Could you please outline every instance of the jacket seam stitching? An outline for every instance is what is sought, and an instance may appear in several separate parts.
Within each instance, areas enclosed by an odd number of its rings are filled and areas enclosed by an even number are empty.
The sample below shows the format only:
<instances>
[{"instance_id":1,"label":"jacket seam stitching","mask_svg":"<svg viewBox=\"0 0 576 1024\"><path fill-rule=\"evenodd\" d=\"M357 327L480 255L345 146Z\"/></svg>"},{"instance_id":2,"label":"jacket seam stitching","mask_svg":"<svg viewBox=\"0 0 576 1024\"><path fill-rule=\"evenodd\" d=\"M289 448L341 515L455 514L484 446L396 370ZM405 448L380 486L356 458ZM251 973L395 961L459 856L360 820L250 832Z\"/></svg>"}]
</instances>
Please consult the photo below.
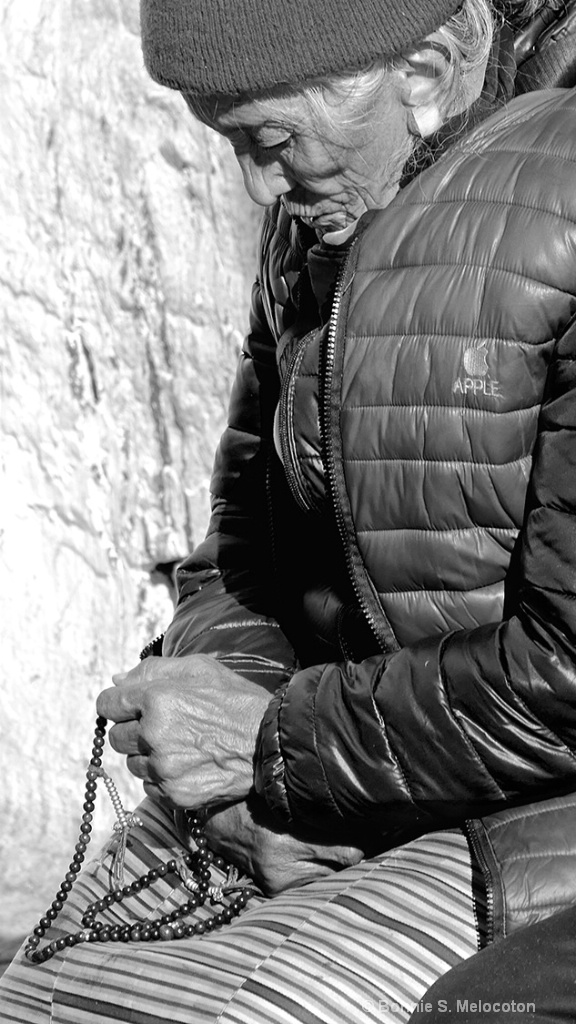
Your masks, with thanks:
<instances>
[{"instance_id":1,"label":"jacket seam stitching","mask_svg":"<svg viewBox=\"0 0 576 1024\"><path fill-rule=\"evenodd\" d=\"M572 900L566 897L560 897L555 901L543 901L541 902L536 899L532 898L529 907L521 905L513 906L508 901L507 912L507 916L513 918L517 916L528 917L534 910L538 909L553 908L568 909L568 906L573 906Z\"/></svg>"},{"instance_id":2,"label":"jacket seam stitching","mask_svg":"<svg viewBox=\"0 0 576 1024\"><path fill-rule=\"evenodd\" d=\"M316 702L318 689L313 693L312 704L312 725L314 744L317 758L322 774L325 786L334 809L341 819L344 816L337 803L330 785L328 779L322 759L319 748L316 723Z\"/></svg>"},{"instance_id":3,"label":"jacket seam stitching","mask_svg":"<svg viewBox=\"0 0 576 1024\"><path fill-rule=\"evenodd\" d=\"M545 814L556 814L560 808L556 805L555 807L545 808L540 807L529 812L524 812L520 811L512 817L508 811L506 821L486 823L486 828L490 834L499 829L507 827L511 823L519 821L542 816ZM563 803L562 806L576 807L576 800L568 805Z\"/></svg>"},{"instance_id":4,"label":"jacket seam stitching","mask_svg":"<svg viewBox=\"0 0 576 1024\"><path fill-rule=\"evenodd\" d=\"M374 410L379 411L386 409L399 409L414 410L435 409L448 410L461 417L463 411L470 415L483 416L487 414L498 416L517 416L524 413L530 413L540 408L542 403L538 402L526 407L502 410L485 408L476 408L468 406L460 406L437 403L405 403L383 402L360 405L342 405L342 411L350 412L358 410L365 411Z\"/></svg>"},{"instance_id":5,"label":"jacket seam stitching","mask_svg":"<svg viewBox=\"0 0 576 1024\"><path fill-rule=\"evenodd\" d=\"M259 668L243 663L234 655L229 655L218 659L222 665L237 665L238 674L242 674L242 671L249 672L251 676L260 674L265 676L276 675L280 667L273 665L266 668ZM284 666L280 666L281 670L287 673L288 669Z\"/></svg>"},{"instance_id":6,"label":"jacket seam stitching","mask_svg":"<svg viewBox=\"0 0 576 1024\"><path fill-rule=\"evenodd\" d=\"M215 631L250 627L254 628L263 626L271 628L280 628L278 623L264 619L255 619L251 620L241 620L231 623L217 623L206 628L203 632L206 633L211 631Z\"/></svg>"},{"instance_id":7,"label":"jacket seam stitching","mask_svg":"<svg viewBox=\"0 0 576 1024\"><path fill-rule=\"evenodd\" d=\"M532 458L532 453L504 462L495 462L475 460L455 459L409 458L396 456L397 457L351 458L345 458L343 461L347 464L394 463L401 463L429 465L433 464L451 466L455 465L466 466L471 466L491 468L502 468L528 461Z\"/></svg>"},{"instance_id":8,"label":"jacket seam stitching","mask_svg":"<svg viewBox=\"0 0 576 1024\"><path fill-rule=\"evenodd\" d=\"M490 272L494 278L498 274L503 274L519 278L525 281L533 282L555 293L573 296L574 292L567 288L563 288L537 277L494 264L488 264L459 261L452 262L437 260L433 261L421 261L417 263L396 263L385 266L362 267L356 270L357 277L361 274L372 274L391 273L401 270L413 270L418 271L424 268L445 267L457 268L461 270L481 270L486 272L486 278Z\"/></svg>"},{"instance_id":9,"label":"jacket seam stitching","mask_svg":"<svg viewBox=\"0 0 576 1024\"><path fill-rule=\"evenodd\" d=\"M532 457L532 453L529 455L522 455L517 459L510 459L509 462L483 462L472 459L406 459L399 456L390 456L389 459L380 457L372 459L344 459L343 461L351 466L357 463L388 462L402 462L413 463L424 466L430 465L447 466L478 466L479 469L484 466L488 468L499 469L505 466L515 466L520 462L528 462Z\"/></svg>"},{"instance_id":10,"label":"jacket seam stitching","mask_svg":"<svg viewBox=\"0 0 576 1024\"><path fill-rule=\"evenodd\" d=\"M385 720L378 707L376 700L374 691L372 689L371 697L373 708L385 738L388 749L393 762L396 767L404 786L405 790L409 797L412 803L416 803L412 793L408 778L399 757L395 752L392 745Z\"/></svg>"},{"instance_id":11,"label":"jacket seam stitching","mask_svg":"<svg viewBox=\"0 0 576 1024\"><path fill-rule=\"evenodd\" d=\"M466 731L463 722L465 717L454 709L451 702L443 660L444 652L453 634L451 633L441 640L438 653L438 664L440 677L446 702L447 709L452 716L455 723L457 723L460 734L474 759L490 782L495 791L501 798L505 798L505 793L495 780L487 765L484 762L474 745L471 738Z\"/></svg>"},{"instance_id":12,"label":"jacket seam stitching","mask_svg":"<svg viewBox=\"0 0 576 1024\"><path fill-rule=\"evenodd\" d=\"M357 535L386 534L392 534L397 535L403 533L411 534L416 533L426 534L430 533L435 534L467 534L472 532L479 533L517 533L519 528L514 526L510 527L484 526L475 525L475 526L456 528L444 528L436 527L432 528L420 527L376 528L361 530L357 530Z\"/></svg>"},{"instance_id":13,"label":"jacket seam stitching","mask_svg":"<svg viewBox=\"0 0 576 1024\"><path fill-rule=\"evenodd\" d=\"M563 753L568 755L573 764L576 763L576 753L568 747L567 743L563 740L556 730L546 723L531 709L529 705L516 690L513 682L511 674L508 670L508 665L506 665L506 672L507 678L511 680L510 686L510 690L515 700L519 704L526 716L540 723L545 730L548 737L552 738L560 748Z\"/></svg>"},{"instance_id":14,"label":"jacket seam stitching","mask_svg":"<svg viewBox=\"0 0 576 1024\"><path fill-rule=\"evenodd\" d=\"M472 339L469 333L459 332L438 332L427 330L423 332L394 332L367 334L353 334L354 343L380 339L386 340L399 337L403 340L418 340L424 333L426 338L443 340L456 339L465 343L473 342L479 344L483 342L489 342L495 345L513 345L521 349L530 350L556 341L556 337L552 335L544 338L539 337L532 342L520 338L486 334L475 334ZM379 268L383 270L396 269L392 266Z\"/></svg>"},{"instance_id":15,"label":"jacket seam stitching","mask_svg":"<svg viewBox=\"0 0 576 1024\"><path fill-rule=\"evenodd\" d=\"M498 579L491 583L482 585L478 587L462 589L452 588L431 589L429 588L415 588L411 590L383 591L379 591L379 596L383 599L391 599L408 595L420 594L425 597L431 594L436 594L457 595L466 596L475 592L484 590L490 587L501 587L505 579Z\"/></svg>"},{"instance_id":16,"label":"jacket seam stitching","mask_svg":"<svg viewBox=\"0 0 576 1024\"><path fill-rule=\"evenodd\" d=\"M548 850L549 851L537 852L499 857L500 861L502 865L519 861L527 861L547 859L561 857L575 857L575 850L568 851Z\"/></svg>"},{"instance_id":17,"label":"jacket seam stitching","mask_svg":"<svg viewBox=\"0 0 576 1024\"><path fill-rule=\"evenodd\" d=\"M255 620L251 621L242 621L234 623L220 623L205 627L190 637L186 639L186 647L206 636L211 632L250 628L254 629L269 628L280 629L279 624L272 621L260 620L262 621ZM183 600L195 597L197 592L184 596ZM230 652L228 656L232 656L233 652ZM233 656L238 656L237 653ZM254 658L254 655L249 656Z\"/></svg>"},{"instance_id":18,"label":"jacket seam stitching","mask_svg":"<svg viewBox=\"0 0 576 1024\"><path fill-rule=\"evenodd\" d=\"M288 792L286 763L284 758L281 738L282 728L282 714L284 709L285 699L290 684L289 682L281 688L280 697L276 712L276 722L275 745L276 749L272 783L270 789L275 788L280 794L280 798L283 802L285 811L292 822L293 815Z\"/></svg>"},{"instance_id":19,"label":"jacket seam stitching","mask_svg":"<svg viewBox=\"0 0 576 1024\"><path fill-rule=\"evenodd\" d=\"M494 198L486 198L480 193L475 195L468 192L443 198L439 197L432 200L424 198L419 201L406 200L401 204L403 208L407 207L418 208L428 208L432 209L440 205L457 205L461 208L463 204L475 204L524 210L531 212L537 212L568 223L576 223L574 219L559 213L554 210L514 199ZM482 154L494 153L534 155L540 156L547 155L545 151L539 151L515 149L506 150L485 148ZM551 162L560 160L572 166L576 163L571 157L556 157Z\"/></svg>"}]
</instances>

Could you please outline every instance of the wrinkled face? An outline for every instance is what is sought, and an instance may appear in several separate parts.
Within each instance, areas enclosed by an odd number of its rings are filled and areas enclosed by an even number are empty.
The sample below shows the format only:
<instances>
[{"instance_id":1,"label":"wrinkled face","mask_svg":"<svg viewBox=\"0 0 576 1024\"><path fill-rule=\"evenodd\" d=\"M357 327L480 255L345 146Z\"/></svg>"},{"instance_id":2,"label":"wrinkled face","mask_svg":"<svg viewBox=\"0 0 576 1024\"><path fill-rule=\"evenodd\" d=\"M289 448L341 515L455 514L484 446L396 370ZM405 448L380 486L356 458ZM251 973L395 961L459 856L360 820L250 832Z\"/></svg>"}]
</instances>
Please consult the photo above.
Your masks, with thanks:
<instances>
[{"instance_id":1,"label":"wrinkled face","mask_svg":"<svg viewBox=\"0 0 576 1024\"><path fill-rule=\"evenodd\" d=\"M290 215L300 217L322 237L352 226L366 210L386 206L397 192L401 171L412 148L406 109L401 101L399 89L391 78L359 109L358 97L350 94L344 98L327 95L328 110L317 108L302 94L256 98L232 104L220 101L208 124L230 141L242 170L245 186L251 198L260 205L271 205L279 196Z\"/></svg>"}]
</instances>

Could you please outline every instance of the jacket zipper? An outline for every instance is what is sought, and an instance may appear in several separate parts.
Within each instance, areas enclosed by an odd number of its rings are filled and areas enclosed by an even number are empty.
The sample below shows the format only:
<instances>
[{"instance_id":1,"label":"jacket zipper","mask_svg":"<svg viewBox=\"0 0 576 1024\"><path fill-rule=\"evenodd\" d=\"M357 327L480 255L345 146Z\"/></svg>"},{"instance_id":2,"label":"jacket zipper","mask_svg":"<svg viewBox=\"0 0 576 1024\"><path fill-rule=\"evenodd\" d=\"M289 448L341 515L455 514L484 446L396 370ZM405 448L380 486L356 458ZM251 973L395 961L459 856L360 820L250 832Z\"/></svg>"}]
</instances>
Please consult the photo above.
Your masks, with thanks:
<instances>
[{"instance_id":1,"label":"jacket zipper","mask_svg":"<svg viewBox=\"0 0 576 1024\"><path fill-rule=\"evenodd\" d=\"M147 643L140 653L139 658L140 660L144 660L151 655L152 655L155 649L158 651L159 655L161 655L161 645L165 635L165 633L161 633L153 639Z\"/></svg>"},{"instance_id":2,"label":"jacket zipper","mask_svg":"<svg viewBox=\"0 0 576 1024\"><path fill-rule=\"evenodd\" d=\"M494 941L495 907L495 893L493 881L493 875L477 832L471 820L465 820L463 829L472 849L483 876L486 895L486 945L490 945ZM480 931L477 920L478 935L477 940L479 950L483 946L480 935Z\"/></svg>"},{"instance_id":3,"label":"jacket zipper","mask_svg":"<svg viewBox=\"0 0 576 1024\"><path fill-rule=\"evenodd\" d=\"M298 506L305 512L318 511L318 507L311 499L307 493L299 466L294 435L290 427L293 422L292 409L292 400L293 396L292 381L293 376L297 371L304 355L306 346L315 333L316 328L306 334L297 344L286 368L283 381L278 406L278 430L281 452L282 462L290 490Z\"/></svg>"},{"instance_id":4,"label":"jacket zipper","mask_svg":"<svg viewBox=\"0 0 576 1024\"><path fill-rule=\"evenodd\" d=\"M323 428L323 440L325 455L325 464L328 488L331 494L338 528L344 551L349 577L361 610L384 652L400 648L389 625L387 631L378 623L357 577L352 548L339 495L336 477L336 459L331 428L331 404L334 366L337 344L340 312L345 291L344 283L358 239L355 238L345 259L339 270L336 283L324 354L324 374L320 369L320 376L323 381L323 392L320 399ZM383 622L385 617L382 611Z\"/></svg>"}]
</instances>

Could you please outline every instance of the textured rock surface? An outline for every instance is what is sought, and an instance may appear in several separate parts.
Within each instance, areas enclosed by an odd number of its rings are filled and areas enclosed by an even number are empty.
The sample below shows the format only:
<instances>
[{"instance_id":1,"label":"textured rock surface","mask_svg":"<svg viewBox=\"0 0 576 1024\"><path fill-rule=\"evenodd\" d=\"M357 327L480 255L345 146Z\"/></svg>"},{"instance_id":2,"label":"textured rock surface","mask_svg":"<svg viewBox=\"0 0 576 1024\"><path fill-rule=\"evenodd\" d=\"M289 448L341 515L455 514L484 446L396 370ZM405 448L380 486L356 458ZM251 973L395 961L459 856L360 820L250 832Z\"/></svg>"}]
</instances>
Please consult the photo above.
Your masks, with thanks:
<instances>
[{"instance_id":1,"label":"textured rock surface","mask_svg":"<svg viewBox=\"0 0 576 1024\"><path fill-rule=\"evenodd\" d=\"M173 609L167 577L154 568L180 559L201 536L207 522L210 463L223 420L253 274L257 212L243 197L240 177L226 144L191 120L180 97L152 84L142 69L136 0L0 0L0 301L2 496L2 551L1 822L3 934L26 931L51 900L73 851L94 717L94 699L113 671L133 665L143 643L162 629ZM111 759L128 804L138 799L139 789L118 760ZM107 830L110 815L97 815L96 840Z\"/></svg>"}]
</instances>

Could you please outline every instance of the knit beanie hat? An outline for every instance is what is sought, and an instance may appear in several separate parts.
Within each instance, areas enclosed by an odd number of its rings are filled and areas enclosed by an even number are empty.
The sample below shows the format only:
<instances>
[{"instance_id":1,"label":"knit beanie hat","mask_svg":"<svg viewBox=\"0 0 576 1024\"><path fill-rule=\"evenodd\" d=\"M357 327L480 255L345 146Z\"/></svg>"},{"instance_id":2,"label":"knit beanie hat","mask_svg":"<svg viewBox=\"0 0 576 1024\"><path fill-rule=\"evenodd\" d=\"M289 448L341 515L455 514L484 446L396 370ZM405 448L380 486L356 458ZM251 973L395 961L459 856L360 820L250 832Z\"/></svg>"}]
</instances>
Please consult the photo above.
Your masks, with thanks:
<instances>
[{"instance_id":1,"label":"knit beanie hat","mask_svg":"<svg viewBox=\"0 0 576 1024\"><path fill-rule=\"evenodd\" d=\"M405 51L409 46L440 26L461 6L462 0L141 0L141 23L144 60L151 77L165 86L198 95L255 93L283 84L295 85L309 79L363 66L376 59Z\"/></svg>"}]
</instances>

